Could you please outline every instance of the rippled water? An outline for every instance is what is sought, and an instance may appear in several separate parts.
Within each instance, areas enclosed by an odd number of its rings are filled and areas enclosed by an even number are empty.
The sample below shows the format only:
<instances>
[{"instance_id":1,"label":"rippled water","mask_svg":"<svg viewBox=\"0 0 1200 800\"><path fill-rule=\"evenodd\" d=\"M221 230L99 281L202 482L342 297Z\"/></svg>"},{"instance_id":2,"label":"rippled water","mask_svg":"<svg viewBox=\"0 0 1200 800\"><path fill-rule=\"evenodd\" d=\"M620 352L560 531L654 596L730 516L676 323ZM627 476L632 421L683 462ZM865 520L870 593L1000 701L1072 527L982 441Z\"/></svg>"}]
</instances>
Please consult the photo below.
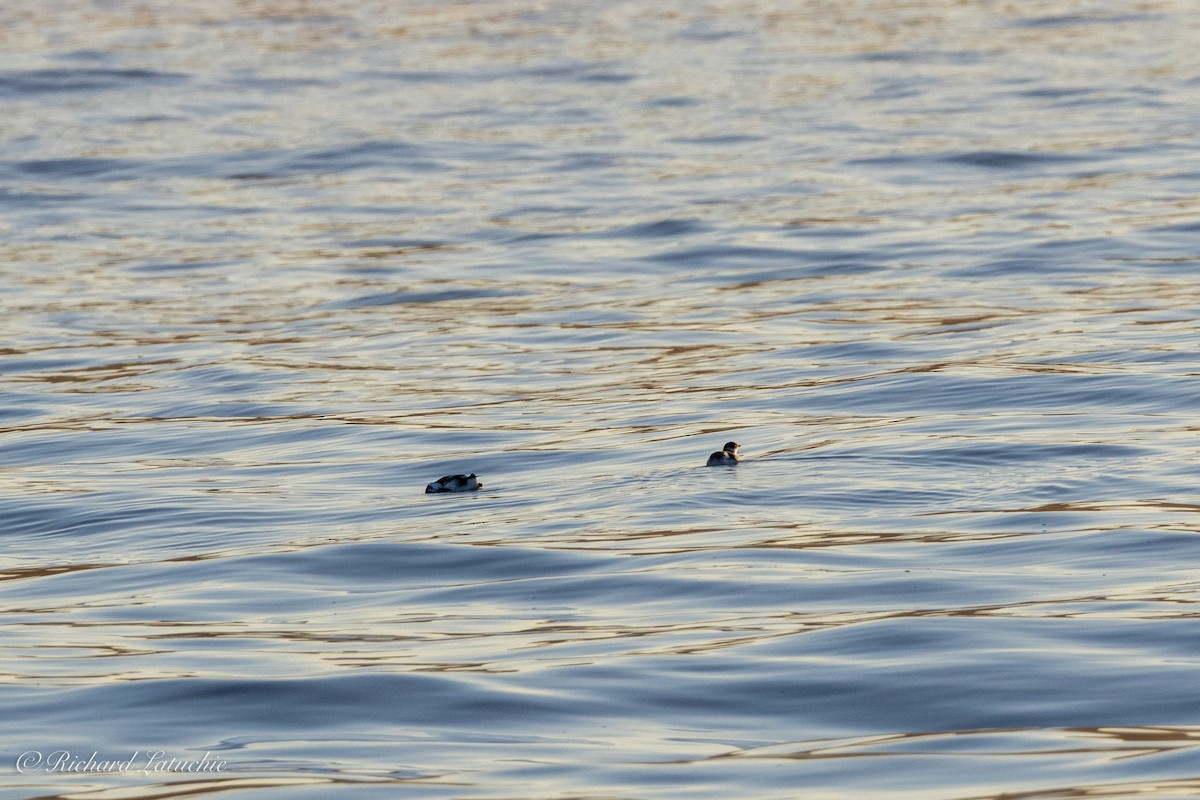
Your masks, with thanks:
<instances>
[{"instance_id":1,"label":"rippled water","mask_svg":"<svg viewBox=\"0 0 1200 800\"><path fill-rule=\"evenodd\" d=\"M1200 793L1200 499L1197 495L1200 212L1200 14L1190 2L662 2L105 2L59 0L0 9L0 369L2 798L69 797L756 798L1193 797ZM486 488L470 495L424 495L429 480L477 471ZM729 438L743 444L743 466L707 469L703 460Z\"/></svg>"}]
</instances>

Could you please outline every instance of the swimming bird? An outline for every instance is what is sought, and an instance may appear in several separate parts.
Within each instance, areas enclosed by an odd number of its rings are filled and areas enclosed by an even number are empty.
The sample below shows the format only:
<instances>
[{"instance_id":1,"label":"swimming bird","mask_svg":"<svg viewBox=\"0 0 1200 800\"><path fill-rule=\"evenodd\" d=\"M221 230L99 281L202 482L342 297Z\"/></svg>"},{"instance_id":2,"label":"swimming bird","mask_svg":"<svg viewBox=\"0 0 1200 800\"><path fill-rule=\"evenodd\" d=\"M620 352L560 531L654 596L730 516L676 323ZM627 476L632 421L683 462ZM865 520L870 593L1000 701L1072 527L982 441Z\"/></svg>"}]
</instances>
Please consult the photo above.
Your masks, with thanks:
<instances>
[{"instance_id":1,"label":"swimming bird","mask_svg":"<svg viewBox=\"0 0 1200 800\"><path fill-rule=\"evenodd\" d=\"M741 459L738 453L739 447L738 443L730 441L726 443L721 451L714 452L709 457L705 466L720 466L735 465L739 463Z\"/></svg>"},{"instance_id":2,"label":"swimming bird","mask_svg":"<svg viewBox=\"0 0 1200 800\"><path fill-rule=\"evenodd\" d=\"M482 484L474 473L467 475L451 475L445 476L427 485L425 492L430 493L457 492L474 491L482 488Z\"/></svg>"}]
</instances>

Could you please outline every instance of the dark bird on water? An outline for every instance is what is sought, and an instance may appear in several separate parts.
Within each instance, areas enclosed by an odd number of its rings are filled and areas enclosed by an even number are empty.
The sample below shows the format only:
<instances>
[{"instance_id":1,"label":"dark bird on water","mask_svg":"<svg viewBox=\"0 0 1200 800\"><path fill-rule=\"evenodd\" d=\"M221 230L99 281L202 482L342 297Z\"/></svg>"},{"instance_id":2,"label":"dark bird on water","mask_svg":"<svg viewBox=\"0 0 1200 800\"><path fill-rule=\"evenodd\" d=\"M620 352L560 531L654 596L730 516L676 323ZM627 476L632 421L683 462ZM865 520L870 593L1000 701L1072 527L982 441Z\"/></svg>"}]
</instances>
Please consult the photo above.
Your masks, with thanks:
<instances>
[{"instance_id":1,"label":"dark bird on water","mask_svg":"<svg viewBox=\"0 0 1200 800\"><path fill-rule=\"evenodd\" d=\"M467 475L453 475L445 476L427 485L425 492L430 493L459 492L474 491L482 488L482 484L474 473Z\"/></svg>"},{"instance_id":2,"label":"dark bird on water","mask_svg":"<svg viewBox=\"0 0 1200 800\"><path fill-rule=\"evenodd\" d=\"M739 463L741 459L738 453L739 447L738 443L730 441L726 443L721 451L714 452L709 457L705 466L724 466L735 465Z\"/></svg>"}]
</instances>

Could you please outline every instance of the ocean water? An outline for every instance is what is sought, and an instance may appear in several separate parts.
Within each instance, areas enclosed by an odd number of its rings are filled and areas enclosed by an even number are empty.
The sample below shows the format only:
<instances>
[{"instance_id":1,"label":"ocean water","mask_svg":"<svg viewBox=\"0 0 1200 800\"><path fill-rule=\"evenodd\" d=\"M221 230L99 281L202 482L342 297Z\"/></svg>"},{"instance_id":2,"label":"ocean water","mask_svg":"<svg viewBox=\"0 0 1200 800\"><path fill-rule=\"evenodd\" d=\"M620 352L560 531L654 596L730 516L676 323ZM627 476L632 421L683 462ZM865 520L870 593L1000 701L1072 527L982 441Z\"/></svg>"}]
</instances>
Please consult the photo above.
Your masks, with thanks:
<instances>
[{"instance_id":1,"label":"ocean water","mask_svg":"<svg viewBox=\"0 0 1200 800\"><path fill-rule=\"evenodd\" d=\"M939 0L575 2L47 0L0 7L0 670L0 798L486 798L490 800L1183 797L1200 796L1200 85L1199 10L1191 0L963 2ZM427 482L456 471L480 474L479 493L426 496ZM737 468L705 468L706 455L735 438L747 460Z\"/></svg>"}]
</instances>

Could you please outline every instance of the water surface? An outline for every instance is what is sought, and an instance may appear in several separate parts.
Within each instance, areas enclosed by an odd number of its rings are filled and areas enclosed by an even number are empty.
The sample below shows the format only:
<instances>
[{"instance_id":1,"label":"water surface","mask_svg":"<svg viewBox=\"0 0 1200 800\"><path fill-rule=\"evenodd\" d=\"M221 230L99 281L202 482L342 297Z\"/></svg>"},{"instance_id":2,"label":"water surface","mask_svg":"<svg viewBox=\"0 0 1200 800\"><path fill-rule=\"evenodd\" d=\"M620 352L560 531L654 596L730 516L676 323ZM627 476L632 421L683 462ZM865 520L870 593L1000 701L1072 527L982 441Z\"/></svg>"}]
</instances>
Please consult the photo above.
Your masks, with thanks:
<instances>
[{"instance_id":1,"label":"water surface","mask_svg":"<svg viewBox=\"0 0 1200 800\"><path fill-rule=\"evenodd\" d=\"M1130 4L849 2L594 4L312 2L96 4L68 0L0 12L0 351L1 713L0 798L288 797L538 798L913 798L1190 797L1200 792L1200 574L1197 357L1200 74L1196 9L1180 0ZM449 472L478 472L486 488L466 496L425 496L424 484ZM735 438L749 460L735 469L703 467L707 454Z\"/></svg>"}]
</instances>

